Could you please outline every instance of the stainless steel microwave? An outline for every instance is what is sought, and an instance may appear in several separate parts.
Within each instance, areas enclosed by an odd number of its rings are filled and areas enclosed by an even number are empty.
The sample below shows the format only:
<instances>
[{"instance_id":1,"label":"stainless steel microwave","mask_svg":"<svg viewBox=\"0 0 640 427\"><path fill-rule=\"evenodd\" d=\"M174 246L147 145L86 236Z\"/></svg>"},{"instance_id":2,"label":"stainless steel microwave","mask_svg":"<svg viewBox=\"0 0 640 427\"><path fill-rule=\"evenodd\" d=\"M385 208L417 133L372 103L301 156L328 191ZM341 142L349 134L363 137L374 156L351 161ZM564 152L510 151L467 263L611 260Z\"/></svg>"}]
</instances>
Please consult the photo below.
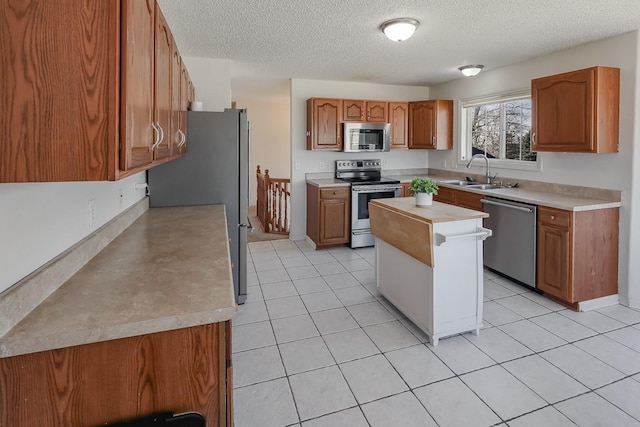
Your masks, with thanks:
<instances>
[{"instance_id":1,"label":"stainless steel microwave","mask_svg":"<svg viewBox=\"0 0 640 427\"><path fill-rule=\"evenodd\" d=\"M359 122L351 123L345 122L343 125L343 139L344 143L343 148L343 152L386 152L390 150L390 123L367 123Z\"/></svg>"}]
</instances>

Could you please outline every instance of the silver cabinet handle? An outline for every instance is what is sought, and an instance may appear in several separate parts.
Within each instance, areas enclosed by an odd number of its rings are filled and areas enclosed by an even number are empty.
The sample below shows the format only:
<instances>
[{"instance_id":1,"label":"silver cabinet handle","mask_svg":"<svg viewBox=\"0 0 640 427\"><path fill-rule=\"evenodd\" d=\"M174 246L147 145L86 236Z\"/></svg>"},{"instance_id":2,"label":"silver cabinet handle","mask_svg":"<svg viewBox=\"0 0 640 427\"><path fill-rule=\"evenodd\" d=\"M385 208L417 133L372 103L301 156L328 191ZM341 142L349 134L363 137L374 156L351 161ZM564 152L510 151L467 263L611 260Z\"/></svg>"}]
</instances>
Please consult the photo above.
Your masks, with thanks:
<instances>
[{"instance_id":1,"label":"silver cabinet handle","mask_svg":"<svg viewBox=\"0 0 640 427\"><path fill-rule=\"evenodd\" d=\"M178 144L178 148L182 147L186 142L186 136L182 130L180 129L179 128L178 133L180 136L180 141Z\"/></svg>"},{"instance_id":2,"label":"silver cabinet handle","mask_svg":"<svg viewBox=\"0 0 640 427\"><path fill-rule=\"evenodd\" d=\"M155 139L154 137L154 142L150 148L149 151L154 151L157 146L158 144L159 146L160 136L159 130L156 125L156 124L152 122L151 125L151 126L154 131Z\"/></svg>"},{"instance_id":3,"label":"silver cabinet handle","mask_svg":"<svg viewBox=\"0 0 640 427\"><path fill-rule=\"evenodd\" d=\"M162 142L164 138L164 132L160 124L156 122L155 127L159 134L159 138L156 138L156 142L154 144L151 148L152 151L156 150L158 147Z\"/></svg>"}]
</instances>

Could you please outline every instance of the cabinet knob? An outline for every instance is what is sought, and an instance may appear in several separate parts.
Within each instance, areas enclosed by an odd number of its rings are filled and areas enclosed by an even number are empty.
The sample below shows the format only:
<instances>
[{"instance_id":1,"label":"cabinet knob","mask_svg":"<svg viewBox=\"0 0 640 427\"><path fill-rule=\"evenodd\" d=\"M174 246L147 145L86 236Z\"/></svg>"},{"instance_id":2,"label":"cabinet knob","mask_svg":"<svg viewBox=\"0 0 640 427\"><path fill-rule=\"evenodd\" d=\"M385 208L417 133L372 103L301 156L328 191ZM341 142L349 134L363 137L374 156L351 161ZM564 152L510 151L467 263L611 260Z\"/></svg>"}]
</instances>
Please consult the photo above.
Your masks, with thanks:
<instances>
[{"instance_id":1,"label":"cabinet knob","mask_svg":"<svg viewBox=\"0 0 640 427\"><path fill-rule=\"evenodd\" d=\"M306 134L307 137L311 136L310 135L310 131L307 131Z\"/></svg>"},{"instance_id":2,"label":"cabinet knob","mask_svg":"<svg viewBox=\"0 0 640 427\"><path fill-rule=\"evenodd\" d=\"M555 220L555 215L552 215L550 216L551 220Z\"/></svg>"}]
</instances>

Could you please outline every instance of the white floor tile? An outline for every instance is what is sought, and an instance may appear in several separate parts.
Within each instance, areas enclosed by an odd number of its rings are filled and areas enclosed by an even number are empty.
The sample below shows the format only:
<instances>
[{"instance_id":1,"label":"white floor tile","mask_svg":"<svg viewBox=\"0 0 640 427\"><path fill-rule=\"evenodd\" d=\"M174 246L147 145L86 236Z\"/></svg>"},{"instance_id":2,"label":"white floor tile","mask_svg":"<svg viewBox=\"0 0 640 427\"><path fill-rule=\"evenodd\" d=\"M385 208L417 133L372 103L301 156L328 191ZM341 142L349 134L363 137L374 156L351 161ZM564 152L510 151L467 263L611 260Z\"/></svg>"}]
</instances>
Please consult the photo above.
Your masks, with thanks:
<instances>
[{"instance_id":1,"label":"white floor tile","mask_svg":"<svg viewBox=\"0 0 640 427\"><path fill-rule=\"evenodd\" d=\"M342 303L336 296L333 291L329 290L329 291L320 292L301 295L301 299L302 299L306 307L309 312L314 312L343 307Z\"/></svg>"},{"instance_id":2,"label":"white floor tile","mask_svg":"<svg viewBox=\"0 0 640 427\"><path fill-rule=\"evenodd\" d=\"M478 336L471 334L465 334L464 337L490 357L500 363L528 355L534 352L498 328L491 329L483 330Z\"/></svg>"},{"instance_id":3,"label":"white floor tile","mask_svg":"<svg viewBox=\"0 0 640 427\"><path fill-rule=\"evenodd\" d=\"M234 375L233 380L235 389L237 388L286 376L278 348L275 346L266 347L233 354Z\"/></svg>"},{"instance_id":4,"label":"white floor tile","mask_svg":"<svg viewBox=\"0 0 640 427\"><path fill-rule=\"evenodd\" d=\"M267 259L263 260L255 260L254 265L255 271L259 273L261 272L273 270L283 269L285 267L279 259Z\"/></svg>"},{"instance_id":5,"label":"white floor tile","mask_svg":"<svg viewBox=\"0 0 640 427\"><path fill-rule=\"evenodd\" d=\"M386 299L383 296L379 301L384 307L386 309L392 314L394 318L398 320L406 318L406 316L397 308L390 302Z\"/></svg>"},{"instance_id":6,"label":"white floor tile","mask_svg":"<svg viewBox=\"0 0 640 427\"><path fill-rule=\"evenodd\" d=\"M286 270L288 274L292 280L316 277L320 276L320 275L314 266L303 266L301 267L291 267Z\"/></svg>"},{"instance_id":7,"label":"white floor tile","mask_svg":"<svg viewBox=\"0 0 640 427\"><path fill-rule=\"evenodd\" d=\"M410 347L401 349L385 353L385 355L392 365L398 372L408 385L412 389L455 376L454 373L424 345L417 345Z\"/></svg>"},{"instance_id":8,"label":"white floor tile","mask_svg":"<svg viewBox=\"0 0 640 427\"><path fill-rule=\"evenodd\" d=\"M440 427L485 426L492 426L501 421L499 417L484 403L458 378L453 378L415 389L414 393Z\"/></svg>"},{"instance_id":9,"label":"white floor tile","mask_svg":"<svg viewBox=\"0 0 640 427\"><path fill-rule=\"evenodd\" d=\"M347 384L342 374L336 365L329 367L294 375L289 377L290 384L300 417L302 421L317 417L352 407L356 405L356 401Z\"/></svg>"},{"instance_id":10,"label":"white floor tile","mask_svg":"<svg viewBox=\"0 0 640 427\"><path fill-rule=\"evenodd\" d=\"M361 259L344 260L340 260L340 262L349 272L353 272L361 270L367 270L371 269L371 265L365 259L359 258Z\"/></svg>"},{"instance_id":11,"label":"white floor tile","mask_svg":"<svg viewBox=\"0 0 640 427\"><path fill-rule=\"evenodd\" d=\"M290 375L333 365L336 364L323 339L318 337L282 344L279 346L282 359L287 375Z\"/></svg>"},{"instance_id":12,"label":"white floor tile","mask_svg":"<svg viewBox=\"0 0 640 427\"><path fill-rule=\"evenodd\" d=\"M328 252L338 260L343 261L357 259L361 259L361 257L356 250L348 248L337 248L333 249L329 249Z\"/></svg>"},{"instance_id":13,"label":"white floor tile","mask_svg":"<svg viewBox=\"0 0 640 427\"><path fill-rule=\"evenodd\" d=\"M572 422L565 416L553 407L547 407L507 422L510 427L575 427L575 424Z\"/></svg>"},{"instance_id":14,"label":"white floor tile","mask_svg":"<svg viewBox=\"0 0 640 427\"><path fill-rule=\"evenodd\" d=\"M254 263L259 261L278 260L280 259L274 249L271 250L268 250L256 252L252 252L251 256Z\"/></svg>"},{"instance_id":15,"label":"white floor tile","mask_svg":"<svg viewBox=\"0 0 640 427\"><path fill-rule=\"evenodd\" d=\"M382 352L386 352L415 345L420 344L419 340L406 328L398 321L393 321L389 322L363 327L363 328L367 334Z\"/></svg>"},{"instance_id":16,"label":"white floor tile","mask_svg":"<svg viewBox=\"0 0 640 427\"><path fill-rule=\"evenodd\" d=\"M304 255L302 251L297 248L280 249L276 248L276 251L279 257L282 259L286 258L299 257Z\"/></svg>"},{"instance_id":17,"label":"white floor tile","mask_svg":"<svg viewBox=\"0 0 640 427\"><path fill-rule=\"evenodd\" d=\"M248 286L247 289L247 296L245 302L245 303L249 303L263 301L264 299L261 288L258 284L254 286Z\"/></svg>"},{"instance_id":18,"label":"white floor tile","mask_svg":"<svg viewBox=\"0 0 640 427\"><path fill-rule=\"evenodd\" d=\"M311 263L308 259L308 258L303 255L299 256L287 258L280 259L285 268L307 266L311 265Z\"/></svg>"},{"instance_id":19,"label":"white floor tile","mask_svg":"<svg viewBox=\"0 0 640 427\"><path fill-rule=\"evenodd\" d=\"M559 337L544 329L529 320L520 321L504 325L497 327L532 350L538 352L546 350L566 344L567 342Z\"/></svg>"},{"instance_id":20,"label":"white floor tile","mask_svg":"<svg viewBox=\"0 0 640 427\"><path fill-rule=\"evenodd\" d=\"M534 292L529 292L527 293L521 294L526 298L531 300L543 306L552 311L564 310L565 306L562 305L555 302L549 298Z\"/></svg>"},{"instance_id":21,"label":"white floor tile","mask_svg":"<svg viewBox=\"0 0 640 427\"><path fill-rule=\"evenodd\" d=\"M402 392L409 389L384 356L376 355L370 357L340 364L340 368L359 404L361 404Z\"/></svg>"},{"instance_id":22,"label":"white floor tile","mask_svg":"<svg viewBox=\"0 0 640 427\"><path fill-rule=\"evenodd\" d=\"M280 319L276 319L271 321L275 335L276 340L279 344L297 340L319 336L319 333L311 318L307 313L303 315Z\"/></svg>"},{"instance_id":23,"label":"white floor tile","mask_svg":"<svg viewBox=\"0 0 640 427\"><path fill-rule=\"evenodd\" d=\"M423 331L410 320L406 318L402 319L400 319L400 322L415 336L416 336L421 343L425 343L429 342L429 338L427 334Z\"/></svg>"},{"instance_id":24,"label":"white floor tile","mask_svg":"<svg viewBox=\"0 0 640 427\"><path fill-rule=\"evenodd\" d=\"M376 284L375 271L373 268L370 268L365 270L360 270L352 272L352 274L361 284L365 285L370 284Z\"/></svg>"},{"instance_id":25,"label":"white floor tile","mask_svg":"<svg viewBox=\"0 0 640 427\"><path fill-rule=\"evenodd\" d=\"M496 362L494 361L467 340L461 336L451 337L440 341L437 347L430 346L429 349L445 363L451 370L457 374L461 374L494 365Z\"/></svg>"},{"instance_id":26,"label":"white floor tile","mask_svg":"<svg viewBox=\"0 0 640 427\"><path fill-rule=\"evenodd\" d=\"M360 286L360 281L356 280L354 276L349 273L343 273L339 274L335 274L322 276L331 289L338 289L350 287L355 286Z\"/></svg>"},{"instance_id":27,"label":"white floor tile","mask_svg":"<svg viewBox=\"0 0 640 427\"><path fill-rule=\"evenodd\" d=\"M519 381L501 366L495 366L466 374L459 378L470 388L492 409L504 420L516 417L548 405L544 400Z\"/></svg>"},{"instance_id":28,"label":"white floor tile","mask_svg":"<svg viewBox=\"0 0 640 427\"><path fill-rule=\"evenodd\" d=\"M249 287L254 285L258 285L259 283L258 277L256 272L248 272L247 275L247 286Z\"/></svg>"},{"instance_id":29,"label":"white floor tile","mask_svg":"<svg viewBox=\"0 0 640 427\"><path fill-rule=\"evenodd\" d=\"M614 426L619 427L632 426L636 427L639 425L637 421L619 409L596 394L591 392L554 405L557 409L579 426Z\"/></svg>"},{"instance_id":30,"label":"white floor tile","mask_svg":"<svg viewBox=\"0 0 640 427\"><path fill-rule=\"evenodd\" d=\"M564 339L569 342L571 342L589 337L597 334L598 333L571 320L566 317L556 313L552 313L545 315L529 319L534 323L543 328Z\"/></svg>"},{"instance_id":31,"label":"white floor tile","mask_svg":"<svg viewBox=\"0 0 640 427\"><path fill-rule=\"evenodd\" d=\"M315 248L312 247L310 243L305 240L296 240L292 242L294 242L298 248L302 250L302 251L315 252Z\"/></svg>"},{"instance_id":32,"label":"white floor tile","mask_svg":"<svg viewBox=\"0 0 640 427\"><path fill-rule=\"evenodd\" d=\"M250 386L234 389L233 393L234 415L235 427L253 427L257 426L266 427L279 427L289 425L298 422L298 417L289 384L286 378L282 378Z\"/></svg>"},{"instance_id":33,"label":"white floor tile","mask_svg":"<svg viewBox=\"0 0 640 427\"><path fill-rule=\"evenodd\" d=\"M232 352L237 352L275 345L276 343L273 331L271 326L271 322L266 321L236 326L232 326Z\"/></svg>"},{"instance_id":34,"label":"white floor tile","mask_svg":"<svg viewBox=\"0 0 640 427\"><path fill-rule=\"evenodd\" d=\"M406 392L401 394L395 395L362 405L362 409L371 426L372 427L387 427L391 426L414 427L438 427L435 422L418 400L411 392Z\"/></svg>"},{"instance_id":35,"label":"white floor tile","mask_svg":"<svg viewBox=\"0 0 640 427\"><path fill-rule=\"evenodd\" d=\"M333 256L328 253L320 252L311 253L311 254L307 253L306 255L307 259L314 265L328 263L337 261Z\"/></svg>"},{"instance_id":36,"label":"white floor tile","mask_svg":"<svg viewBox=\"0 0 640 427\"><path fill-rule=\"evenodd\" d=\"M298 249L298 245L293 241L291 240L287 240L281 239L283 240L273 240L271 241L272 245L277 252L277 250L288 249Z\"/></svg>"},{"instance_id":37,"label":"white floor tile","mask_svg":"<svg viewBox=\"0 0 640 427\"><path fill-rule=\"evenodd\" d=\"M596 393L625 412L633 417L640 422L640 383L630 378L625 378L627 379L606 386L596 391Z\"/></svg>"},{"instance_id":38,"label":"white floor tile","mask_svg":"<svg viewBox=\"0 0 640 427\"><path fill-rule=\"evenodd\" d=\"M503 277L496 275L496 277L489 279L496 283L512 291L516 294L532 293L532 291L527 288L512 281Z\"/></svg>"},{"instance_id":39,"label":"white floor tile","mask_svg":"<svg viewBox=\"0 0 640 427\"><path fill-rule=\"evenodd\" d=\"M628 375L631 375L640 372L640 353L636 352L625 346L605 336L600 335L581 341L575 343L575 345L590 354L608 364L614 368Z\"/></svg>"},{"instance_id":40,"label":"white floor tile","mask_svg":"<svg viewBox=\"0 0 640 427\"><path fill-rule=\"evenodd\" d=\"M630 308L617 304L599 309L597 311L602 314L606 315L628 325L640 323L640 311L634 310Z\"/></svg>"},{"instance_id":41,"label":"white floor tile","mask_svg":"<svg viewBox=\"0 0 640 427\"><path fill-rule=\"evenodd\" d=\"M361 326L365 326L388 322L395 320L394 316L380 303L374 300L375 301L362 304L349 306L347 309L359 324Z\"/></svg>"},{"instance_id":42,"label":"white floor tile","mask_svg":"<svg viewBox=\"0 0 640 427\"><path fill-rule=\"evenodd\" d=\"M337 412L304 422L302 423L302 427L369 427L369 426L361 410L357 407Z\"/></svg>"},{"instance_id":43,"label":"white floor tile","mask_svg":"<svg viewBox=\"0 0 640 427\"><path fill-rule=\"evenodd\" d=\"M601 333L608 332L612 330L624 327L624 324L610 317L604 315L596 311L580 312L576 312L568 309L557 312L560 314L582 325Z\"/></svg>"},{"instance_id":44,"label":"white floor tile","mask_svg":"<svg viewBox=\"0 0 640 427\"><path fill-rule=\"evenodd\" d=\"M266 284L271 283L281 282L291 280L291 279L284 268L272 270L266 271L258 271L257 274L259 282L262 285Z\"/></svg>"},{"instance_id":45,"label":"white floor tile","mask_svg":"<svg viewBox=\"0 0 640 427\"><path fill-rule=\"evenodd\" d=\"M502 286L490 280L484 281L484 295L488 300L492 300L500 298L503 298L511 296L516 295L513 291Z\"/></svg>"},{"instance_id":46,"label":"white floor tile","mask_svg":"<svg viewBox=\"0 0 640 427\"><path fill-rule=\"evenodd\" d=\"M293 280L294 285L300 295L317 292L320 292L330 290L330 288L322 277L314 277L310 278L300 279Z\"/></svg>"},{"instance_id":47,"label":"white floor tile","mask_svg":"<svg viewBox=\"0 0 640 427\"><path fill-rule=\"evenodd\" d=\"M334 289L336 295L345 306L348 306L357 304L361 304L369 302L376 301L375 297L373 297L363 286L359 285L346 288Z\"/></svg>"},{"instance_id":48,"label":"white floor tile","mask_svg":"<svg viewBox=\"0 0 640 427\"><path fill-rule=\"evenodd\" d=\"M495 301L499 304L519 315L525 318L528 318L549 313L552 311L536 303L522 295L516 295L514 296L508 297Z\"/></svg>"},{"instance_id":49,"label":"white floor tile","mask_svg":"<svg viewBox=\"0 0 640 427\"><path fill-rule=\"evenodd\" d=\"M384 298L380 292L376 284L372 284L366 284L362 285L367 289L367 291L371 294L378 300Z\"/></svg>"},{"instance_id":50,"label":"white floor tile","mask_svg":"<svg viewBox=\"0 0 640 427\"><path fill-rule=\"evenodd\" d=\"M357 323L345 308L340 308L313 313L312 312L311 316L316 326L322 335L324 335L347 330L351 329L355 329L359 327Z\"/></svg>"},{"instance_id":51,"label":"white floor tile","mask_svg":"<svg viewBox=\"0 0 640 427\"><path fill-rule=\"evenodd\" d=\"M515 313L494 301L485 302L483 306L483 318L487 321L492 325L497 326L509 323L518 321L523 319L523 317Z\"/></svg>"},{"instance_id":52,"label":"white floor tile","mask_svg":"<svg viewBox=\"0 0 640 427\"><path fill-rule=\"evenodd\" d=\"M356 253L363 258L371 257L375 257L375 247L365 247L363 248L359 248L355 249Z\"/></svg>"},{"instance_id":53,"label":"white floor tile","mask_svg":"<svg viewBox=\"0 0 640 427\"><path fill-rule=\"evenodd\" d=\"M573 344L569 344L538 354L586 386L592 389L600 387L618 380L624 377L624 374L591 355L585 352Z\"/></svg>"},{"instance_id":54,"label":"white floor tile","mask_svg":"<svg viewBox=\"0 0 640 427\"><path fill-rule=\"evenodd\" d=\"M630 327L625 328L610 332L604 335L640 353L640 330Z\"/></svg>"},{"instance_id":55,"label":"white floor tile","mask_svg":"<svg viewBox=\"0 0 640 427\"><path fill-rule=\"evenodd\" d=\"M555 403L583 393L589 391L587 388L538 355L532 355L520 359L505 363L501 365L517 378L549 403Z\"/></svg>"},{"instance_id":56,"label":"white floor tile","mask_svg":"<svg viewBox=\"0 0 640 427\"><path fill-rule=\"evenodd\" d=\"M238 310L232 321L234 326L257 322L262 321L269 320L269 318L264 301L260 301L256 302L246 303L238 306Z\"/></svg>"},{"instance_id":57,"label":"white floor tile","mask_svg":"<svg viewBox=\"0 0 640 427\"><path fill-rule=\"evenodd\" d=\"M325 275L345 273L348 271L340 263L336 261L331 263L321 264L314 266L320 275Z\"/></svg>"},{"instance_id":58,"label":"white floor tile","mask_svg":"<svg viewBox=\"0 0 640 427\"><path fill-rule=\"evenodd\" d=\"M294 296L298 295L297 291L293 285L292 281L286 281L282 282L279 282L261 285L262 292L265 300Z\"/></svg>"},{"instance_id":59,"label":"white floor tile","mask_svg":"<svg viewBox=\"0 0 640 427\"><path fill-rule=\"evenodd\" d=\"M265 301L265 302L270 319L276 319L306 314L307 310L299 296L291 296L293 297L288 297L270 300Z\"/></svg>"},{"instance_id":60,"label":"white floor tile","mask_svg":"<svg viewBox=\"0 0 640 427\"><path fill-rule=\"evenodd\" d=\"M262 251L273 251L274 249L273 245L272 245L271 241L262 241L260 242L252 242L248 243L248 248L251 253Z\"/></svg>"},{"instance_id":61,"label":"white floor tile","mask_svg":"<svg viewBox=\"0 0 640 427\"><path fill-rule=\"evenodd\" d=\"M325 335L323 337L330 351L337 362L341 363L370 356L380 353L379 349L375 345L362 329L358 328L333 334Z\"/></svg>"}]
</instances>

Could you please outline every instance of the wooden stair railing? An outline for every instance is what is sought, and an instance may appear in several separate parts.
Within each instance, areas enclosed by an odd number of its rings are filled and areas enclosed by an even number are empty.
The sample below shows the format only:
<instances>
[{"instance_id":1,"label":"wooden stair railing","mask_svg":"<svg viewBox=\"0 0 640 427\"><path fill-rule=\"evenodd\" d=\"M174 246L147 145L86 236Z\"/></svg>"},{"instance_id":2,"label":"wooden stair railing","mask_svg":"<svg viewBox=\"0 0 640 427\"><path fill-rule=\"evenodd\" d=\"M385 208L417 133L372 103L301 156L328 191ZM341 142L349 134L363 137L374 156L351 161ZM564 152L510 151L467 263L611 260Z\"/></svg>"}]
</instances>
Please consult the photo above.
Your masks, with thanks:
<instances>
[{"instance_id":1,"label":"wooden stair railing","mask_svg":"<svg viewBox=\"0 0 640 427\"><path fill-rule=\"evenodd\" d=\"M268 168L263 175L258 164L256 173L257 179L257 214L264 231L268 233L283 234L289 234L290 223L290 179L280 178L270 178Z\"/></svg>"}]
</instances>

